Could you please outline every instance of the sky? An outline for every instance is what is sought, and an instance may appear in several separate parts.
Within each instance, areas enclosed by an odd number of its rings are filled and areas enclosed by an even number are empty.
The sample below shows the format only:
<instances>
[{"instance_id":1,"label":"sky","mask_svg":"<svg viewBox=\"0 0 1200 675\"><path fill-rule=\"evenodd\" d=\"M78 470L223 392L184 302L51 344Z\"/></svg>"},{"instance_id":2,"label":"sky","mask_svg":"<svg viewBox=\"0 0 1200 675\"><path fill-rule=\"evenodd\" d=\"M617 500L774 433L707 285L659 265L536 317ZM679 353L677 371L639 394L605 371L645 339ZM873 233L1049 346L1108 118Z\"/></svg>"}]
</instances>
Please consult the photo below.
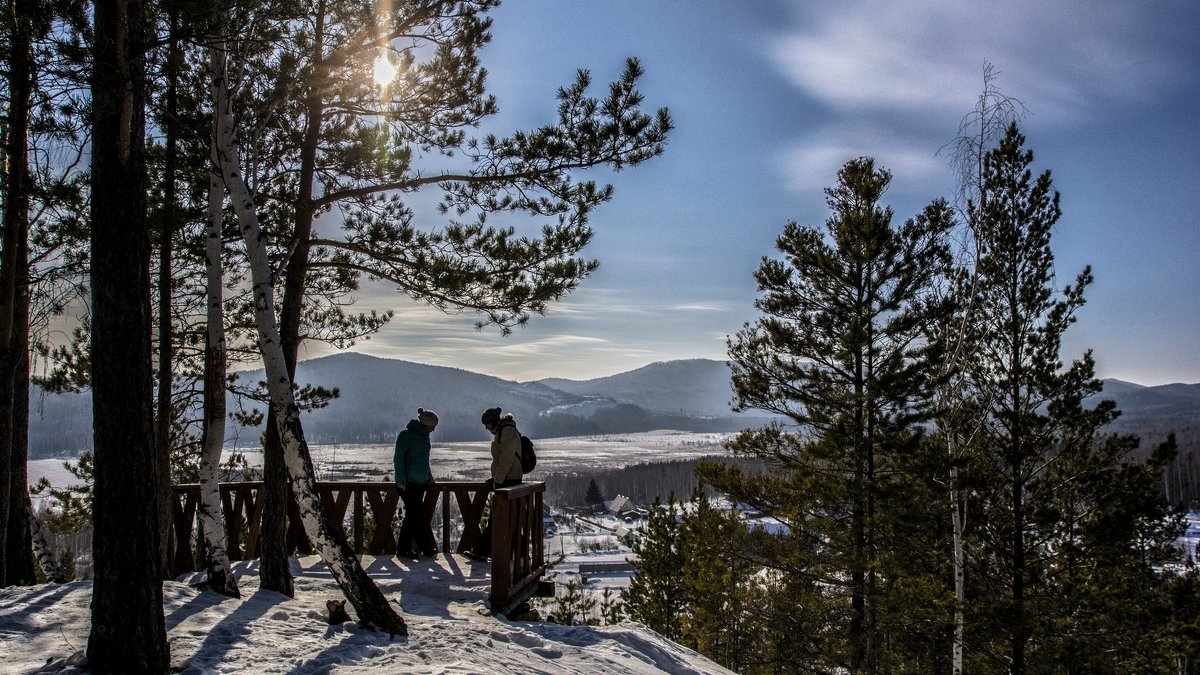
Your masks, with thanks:
<instances>
[{"instance_id":1,"label":"sky","mask_svg":"<svg viewBox=\"0 0 1200 675\"><path fill-rule=\"evenodd\" d=\"M501 112L488 126L497 131L532 127L554 119L556 88L571 83L578 68L591 70L596 97L634 55L647 71L641 85L649 109L667 106L677 124L664 155L618 174L595 172L588 177L615 185L615 197L591 217L596 236L582 254L600 261L600 268L566 299L507 337L494 328L474 330L475 314L448 315L403 299L386 286L365 287L359 307L397 310L393 323L352 351L459 368L520 381L552 377L587 379L631 370L656 361L690 358L726 359L726 338L757 318L753 273L789 221L821 228L829 215L824 193L846 160L868 155L894 175L883 201L894 209L897 225L937 197L953 197L955 178L946 149L980 93L985 63L993 65L1001 92L1023 102L1029 114L1020 122L1037 171L1051 169L1064 211L1052 237L1059 289L1090 264L1096 279L1062 349L1064 361L1094 350L1099 376L1150 385L1200 381L1200 228L1195 219L1200 207L1200 126L1195 121L1200 99L1200 3L1189 0L1135 2L1018 0L1000 4L939 0L867 2L616 0L510 0L493 12L493 40L481 54ZM328 349L309 347L301 359L328 354Z\"/></svg>"}]
</instances>

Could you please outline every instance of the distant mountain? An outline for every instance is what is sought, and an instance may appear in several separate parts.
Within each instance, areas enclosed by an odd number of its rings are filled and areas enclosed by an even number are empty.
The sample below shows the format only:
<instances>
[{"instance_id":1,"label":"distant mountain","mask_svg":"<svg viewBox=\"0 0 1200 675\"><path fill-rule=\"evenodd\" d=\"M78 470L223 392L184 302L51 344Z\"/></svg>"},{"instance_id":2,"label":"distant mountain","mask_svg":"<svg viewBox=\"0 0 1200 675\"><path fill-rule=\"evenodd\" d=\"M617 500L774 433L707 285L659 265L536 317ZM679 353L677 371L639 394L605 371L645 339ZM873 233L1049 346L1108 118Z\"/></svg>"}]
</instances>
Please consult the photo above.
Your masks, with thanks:
<instances>
[{"instance_id":1,"label":"distant mountain","mask_svg":"<svg viewBox=\"0 0 1200 675\"><path fill-rule=\"evenodd\" d=\"M1104 391L1090 400L1097 402L1106 399L1114 400L1122 414L1105 430L1117 433L1136 435L1142 440L1141 450L1144 454L1166 439L1168 433L1175 433L1180 447L1181 456L1200 450L1200 384L1188 384L1176 383L1148 387L1115 380L1104 380Z\"/></svg>"},{"instance_id":2,"label":"distant mountain","mask_svg":"<svg viewBox=\"0 0 1200 675\"><path fill-rule=\"evenodd\" d=\"M717 386L729 387L727 373L720 384L709 375L698 380L694 373L725 366L718 361L698 370L693 362L671 362L682 364L677 370L664 363L651 366L653 376L640 375L628 381L641 383L640 387L618 387L620 395L609 395L598 389L582 386L582 393L552 386L546 381L519 383L459 369L346 353L300 362L297 368L297 383L339 388L340 396L324 408L305 412L303 418L306 438L312 443L367 443L390 442L409 420L415 417L418 405L436 411L440 418L436 439L445 442L484 440L490 438L478 420L485 409L498 406L514 415L522 432L534 438L671 429L690 431L733 431L748 425L725 408L723 415L708 414L709 390ZM626 395L636 390L669 392L680 384L706 402L705 406L690 405L675 391L669 406L652 408L637 402L654 398ZM257 444L257 429L248 436L244 428L235 442L239 445ZM251 383L263 379L263 370L242 373L240 380Z\"/></svg>"},{"instance_id":3,"label":"distant mountain","mask_svg":"<svg viewBox=\"0 0 1200 675\"><path fill-rule=\"evenodd\" d=\"M703 359L694 359L653 363L635 370L605 377L582 381L555 378L540 380L540 383L558 390L584 396L601 396L638 406L649 411L718 417L731 415L730 404L733 394L730 383L731 373L726 362Z\"/></svg>"},{"instance_id":4,"label":"distant mountain","mask_svg":"<svg viewBox=\"0 0 1200 675\"><path fill-rule=\"evenodd\" d=\"M514 414L522 431L533 438L555 437L668 429L687 431L732 431L765 424L766 416L736 415L727 407L732 396L728 365L716 360L681 360L655 363L620 374L583 381L557 378L521 383L453 368L346 353L300 362L297 371L297 383L339 388L340 396L324 408L303 413L306 438L312 443L390 443L421 406L437 411L441 419L436 438L440 442L483 441L489 437L478 421L484 409L497 406ZM1107 379L1103 393L1094 400L1114 398L1123 413L1109 430L1140 436L1147 451L1173 431L1178 435L1182 451L1200 450L1200 384L1175 384L1151 387ZM46 394L31 387L30 456L76 455L91 446L91 406L89 394ZM242 447L258 445L261 428L244 429L230 423L228 443ZM250 385L264 379L263 370L240 373L240 382Z\"/></svg>"},{"instance_id":5,"label":"distant mountain","mask_svg":"<svg viewBox=\"0 0 1200 675\"><path fill-rule=\"evenodd\" d=\"M416 414L417 407L432 409L441 417L436 437L443 441L487 440L487 433L479 423L481 412L490 407L500 406L525 426L541 412L553 407L579 402L581 398L535 383L517 383L450 367L434 366L351 353L345 353L299 362L295 379L299 385L317 385L339 389L340 396L324 408L305 412L302 418L306 437L312 443L389 442ZM263 370L243 372L239 379L247 384L263 380Z\"/></svg>"}]
</instances>

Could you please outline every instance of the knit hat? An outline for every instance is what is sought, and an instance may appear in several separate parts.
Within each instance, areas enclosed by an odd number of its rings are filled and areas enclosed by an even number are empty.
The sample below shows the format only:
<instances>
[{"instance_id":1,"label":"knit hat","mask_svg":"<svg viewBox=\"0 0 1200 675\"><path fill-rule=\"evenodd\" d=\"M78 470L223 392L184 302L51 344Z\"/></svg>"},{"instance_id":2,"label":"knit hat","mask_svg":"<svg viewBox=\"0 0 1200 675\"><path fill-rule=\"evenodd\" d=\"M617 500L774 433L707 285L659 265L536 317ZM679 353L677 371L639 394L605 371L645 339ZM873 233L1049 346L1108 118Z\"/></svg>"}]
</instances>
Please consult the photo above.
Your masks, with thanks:
<instances>
[{"instance_id":1,"label":"knit hat","mask_svg":"<svg viewBox=\"0 0 1200 675\"><path fill-rule=\"evenodd\" d=\"M481 417L481 423L485 425L494 424L499 422L501 417L501 408L497 407L485 410Z\"/></svg>"},{"instance_id":2,"label":"knit hat","mask_svg":"<svg viewBox=\"0 0 1200 675\"><path fill-rule=\"evenodd\" d=\"M417 417L418 421L426 426L431 430L438 424L439 418L435 412L418 407L417 412Z\"/></svg>"}]
</instances>

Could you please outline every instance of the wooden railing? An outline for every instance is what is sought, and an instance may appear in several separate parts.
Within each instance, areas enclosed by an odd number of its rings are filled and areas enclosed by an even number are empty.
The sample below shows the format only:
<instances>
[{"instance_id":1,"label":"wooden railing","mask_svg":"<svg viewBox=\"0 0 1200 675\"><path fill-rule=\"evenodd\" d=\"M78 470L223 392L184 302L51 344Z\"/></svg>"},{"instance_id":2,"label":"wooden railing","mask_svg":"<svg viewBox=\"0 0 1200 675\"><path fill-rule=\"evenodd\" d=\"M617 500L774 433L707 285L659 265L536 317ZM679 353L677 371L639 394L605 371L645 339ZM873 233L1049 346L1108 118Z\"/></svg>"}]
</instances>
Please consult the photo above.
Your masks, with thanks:
<instances>
[{"instance_id":1,"label":"wooden railing","mask_svg":"<svg viewBox=\"0 0 1200 675\"><path fill-rule=\"evenodd\" d=\"M491 603L496 612L508 613L540 589L538 585L545 570L543 516L544 483L536 482L495 490L491 514L497 525L493 527ZM392 482L349 481L316 483L318 494L333 531L358 554L393 555L397 549L393 526L399 504L399 492ZM483 482L447 481L431 484L423 502L424 544L445 553L470 551L477 542L489 492ZM263 512L262 482L220 483L220 496L225 524L228 551L231 561L256 559ZM199 484L172 485L172 533L168 544L172 575L201 569L192 556L192 540L200 494ZM286 537L287 553L306 555L314 552L300 521L297 505L290 499ZM433 522L440 503L440 538L435 536ZM457 543L452 538L458 518L463 524Z\"/></svg>"},{"instance_id":2,"label":"wooden railing","mask_svg":"<svg viewBox=\"0 0 1200 675\"><path fill-rule=\"evenodd\" d=\"M495 519L492 529L492 590L490 598L493 610L507 614L533 595L543 590L540 586L541 578L545 570L543 508L545 483L523 483L522 485L496 489L490 517Z\"/></svg>"}]
</instances>

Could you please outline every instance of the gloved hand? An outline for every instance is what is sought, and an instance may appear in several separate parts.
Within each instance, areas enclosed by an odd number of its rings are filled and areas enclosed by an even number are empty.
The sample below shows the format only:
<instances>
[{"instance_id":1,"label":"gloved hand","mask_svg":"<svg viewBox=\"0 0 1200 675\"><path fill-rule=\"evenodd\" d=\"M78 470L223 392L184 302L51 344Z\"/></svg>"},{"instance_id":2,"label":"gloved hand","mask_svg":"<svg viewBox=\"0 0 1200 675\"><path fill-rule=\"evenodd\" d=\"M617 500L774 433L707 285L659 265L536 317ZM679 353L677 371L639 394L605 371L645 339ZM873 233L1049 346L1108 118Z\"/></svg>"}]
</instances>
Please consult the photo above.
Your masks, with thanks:
<instances>
[{"instance_id":1,"label":"gloved hand","mask_svg":"<svg viewBox=\"0 0 1200 675\"><path fill-rule=\"evenodd\" d=\"M493 478L488 478L484 483L484 487L485 491L490 492L495 489L495 483Z\"/></svg>"}]
</instances>

